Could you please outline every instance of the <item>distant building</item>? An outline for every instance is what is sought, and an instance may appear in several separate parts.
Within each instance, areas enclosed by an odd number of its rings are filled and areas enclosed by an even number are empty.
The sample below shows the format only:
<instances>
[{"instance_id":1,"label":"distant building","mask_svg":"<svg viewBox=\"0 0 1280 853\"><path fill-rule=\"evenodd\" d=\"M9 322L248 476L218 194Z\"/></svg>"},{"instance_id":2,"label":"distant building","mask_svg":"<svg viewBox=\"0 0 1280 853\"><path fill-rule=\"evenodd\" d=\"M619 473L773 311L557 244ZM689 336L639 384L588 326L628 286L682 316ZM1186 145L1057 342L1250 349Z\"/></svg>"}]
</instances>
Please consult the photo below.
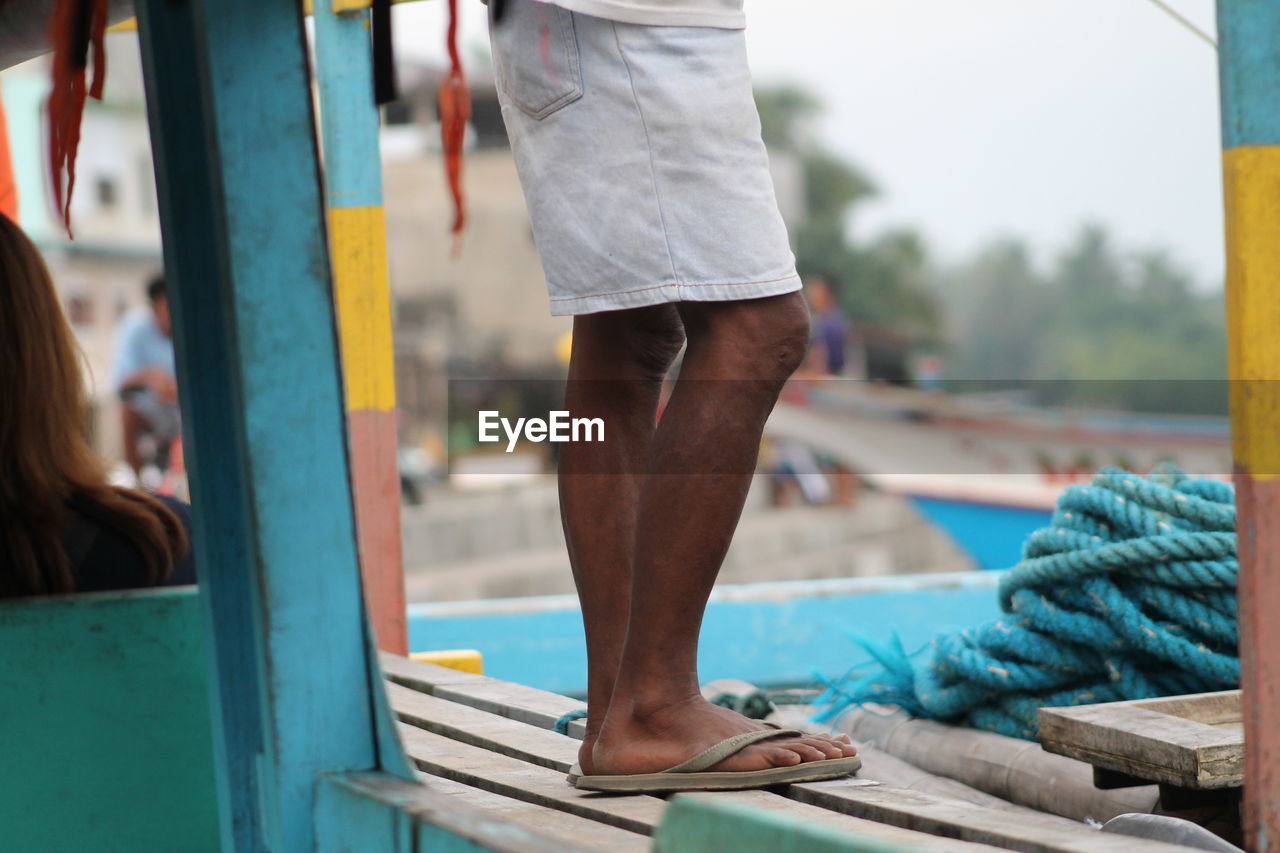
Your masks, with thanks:
<instances>
[{"instance_id":1,"label":"distant building","mask_svg":"<svg viewBox=\"0 0 1280 853\"><path fill-rule=\"evenodd\" d=\"M83 120L72 207L75 240L69 240L49 200L44 102L50 85L46 59L33 60L0 73L10 133L14 169L18 187L20 224L42 251L86 360L86 380L94 410L91 421L96 447L113 457L119 457L120 431L117 401L109 384L114 354L114 329L126 311L146 305L145 283L162 268L159 222L137 39L133 34L108 34L106 45L110 58L104 102L88 99Z\"/></svg>"},{"instance_id":2,"label":"distant building","mask_svg":"<svg viewBox=\"0 0 1280 853\"><path fill-rule=\"evenodd\" d=\"M469 68L473 113L463 171L469 217L460 255L453 258L452 203L445 183L435 99L442 69L406 64L400 68L402 99L386 108L381 142L399 398L405 440L414 442L423 428L443 426L447 376L556 375L556 344L571 327L570 319L550 317L545 284L489 69ZM84 115L72 212L76 239L69 240L49 202L43 105L48 89L47 62L38 59L0 73L10 130L22 226L43 251L86 358L97 448L111 457L120 457L118 408L110 383L116 325L126 311L145 305L144 283L162 268L160 232L138 45L134 33L107 35L108 77L105 102L89 101ZM789 224L804 213L803 190L799 167L789 156L773 157L780 207Z\"/></svg>"}]
</instances>

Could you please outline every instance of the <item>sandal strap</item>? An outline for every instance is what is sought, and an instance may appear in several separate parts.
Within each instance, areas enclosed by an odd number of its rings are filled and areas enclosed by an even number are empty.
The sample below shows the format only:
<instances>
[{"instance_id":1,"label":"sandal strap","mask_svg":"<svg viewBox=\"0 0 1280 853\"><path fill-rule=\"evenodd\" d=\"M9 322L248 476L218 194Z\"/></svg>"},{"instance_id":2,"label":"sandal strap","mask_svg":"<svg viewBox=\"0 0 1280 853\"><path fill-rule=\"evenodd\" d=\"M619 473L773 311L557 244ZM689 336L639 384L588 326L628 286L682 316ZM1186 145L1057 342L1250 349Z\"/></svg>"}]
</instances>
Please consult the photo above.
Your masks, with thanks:
<instances>
[{"instance_id":1,"label":"sandal strap","mask_svg":"<svg viewBox=\"0 0 1280 853\"><path fill-rule=\"evenodd\" d=\"M668 769L666 773L692 773L704 771L751 745L767 739L783 737L802 737L805 733L794 729L770 728L735 735L722 741L682 763Z\"/></svg>"}]
</instances>

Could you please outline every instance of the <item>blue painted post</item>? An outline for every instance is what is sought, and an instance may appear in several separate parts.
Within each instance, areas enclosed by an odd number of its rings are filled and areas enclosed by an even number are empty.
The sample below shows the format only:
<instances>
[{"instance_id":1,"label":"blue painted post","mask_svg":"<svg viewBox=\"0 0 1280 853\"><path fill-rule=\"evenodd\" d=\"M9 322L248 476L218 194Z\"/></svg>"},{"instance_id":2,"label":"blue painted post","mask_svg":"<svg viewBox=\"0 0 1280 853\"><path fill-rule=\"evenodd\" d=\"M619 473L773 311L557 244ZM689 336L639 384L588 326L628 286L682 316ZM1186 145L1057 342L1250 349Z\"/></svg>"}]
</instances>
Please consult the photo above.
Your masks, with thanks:
<instances>
[{"instance_id":1,"label":"blue painted post","mask_svg":"<svg viewBox=\"0 0 1280 853\"><path fill-rule=\"evenodd\" d=\"M365 596L380 648L403 655L407 653L406 612L400 522L400 490L390 294L379 143L380 119L372 94L374 89L369 34L370 11L366 8L336 9L339 0L316 0L313 13L314 32L334 284L339 321L358 540Z\"/></svg>"},{"instance_id":2,"label":"blue painted post","mask_svg":"<svg viewBox=\"0 0 1280 853\"><path fill-rule=\"evenodd\" d=\"M344 414L301 8L297 4L234 0L140 0L138 8L176 341L195 514L195 541L216 698L215 717L224 849L241 851L313 849L313 802L318 774L377 767L367 637L363 616L344 438Z\"/></svg>"}]
</instances>

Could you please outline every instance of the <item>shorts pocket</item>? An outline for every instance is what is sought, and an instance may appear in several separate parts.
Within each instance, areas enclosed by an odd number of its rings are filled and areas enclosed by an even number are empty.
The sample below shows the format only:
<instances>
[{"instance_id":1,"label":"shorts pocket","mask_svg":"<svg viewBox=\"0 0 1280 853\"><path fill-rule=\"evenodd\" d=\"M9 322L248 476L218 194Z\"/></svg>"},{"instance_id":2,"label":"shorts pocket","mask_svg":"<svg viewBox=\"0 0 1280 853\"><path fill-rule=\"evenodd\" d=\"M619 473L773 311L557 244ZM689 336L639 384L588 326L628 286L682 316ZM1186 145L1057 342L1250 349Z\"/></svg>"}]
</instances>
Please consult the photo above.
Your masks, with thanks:
<instances>
[{"instance_id":1,"label":"shorts pocket","mask_svg":"<svg viewBox=\"0 0 1280 853\"><path fill-rule=\"evenodd\" d=\"M582 97L583 93L578 46L572 12L538 0L509 0L501 23L491 23L491 38L497 82L509 100L534 119L542 119Z\"/></svg>"}]
</instances>

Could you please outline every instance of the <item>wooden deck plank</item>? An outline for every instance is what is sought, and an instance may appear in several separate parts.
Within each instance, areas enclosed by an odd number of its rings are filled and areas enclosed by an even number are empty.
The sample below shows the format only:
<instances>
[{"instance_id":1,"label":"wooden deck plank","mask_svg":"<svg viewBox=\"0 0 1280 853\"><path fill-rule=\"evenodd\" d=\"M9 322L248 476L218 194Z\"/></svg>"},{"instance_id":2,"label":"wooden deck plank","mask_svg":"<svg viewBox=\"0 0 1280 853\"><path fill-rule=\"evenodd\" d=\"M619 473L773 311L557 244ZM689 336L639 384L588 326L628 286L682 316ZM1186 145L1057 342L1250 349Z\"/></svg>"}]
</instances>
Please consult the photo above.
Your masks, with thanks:
<instances>
[{"instance_id":1,"label":"wooden deck plank","mask_svg":"<svg viewBox=\"0 0 1280 853\"><path fill-rule=\"evenodd\" d=\"M557 769L572 759L577 740L537 729L550 727L574 701L539 690L384 655L384 664L392 681L409 687L388 687L393 708L400 717L428 726L433 731L402 724L401 731L408 752L422 770L484 790L638 832L650 833L660 820L665 803L654 796L606 797L573 790ZM760 810L766 809L906 846L960 842L1037 853L1174 853L1172 846L1100 834L1087 826L1050 815L1015 814L855 779L793 786L768 791L722 792L712 796ZM433 695L413 697L420 690Z\"/></svg>"},{"instance_id":2,"label":"wooden deck plank","mask_svg":"<svg viewBox=\"0 0 1280 853\"><path fill-rule=\"evenodd\" d=\"M649 796L611 796L579 791L567 784L563 773L495 753L402 723L400 733L407 753L422 771L495 793L587 818L634 832L651 834L665 807L665 801Z\"/></svg>"},{"instance_id":3,"label":"wooden deck plank","mask_svg":"<svg viewBox=\"0 0 1280 853\"><path fill-rule=\"evenodd\" d=\"M565 713L587 707L583 702L557 694L513 683L411 660L394 654L384 653L379 657L386 677L391 681L417 691L550 730ZM585 732L585 725L580 719L569 724L569 733L580 739Z\"/></svg>"},{"instance_id":4,"label":"wooden deck plank","mask_svg":"<svg viewBox=\"0 0 1280 853\"><path fill-rule=\"evenodd\" d=\"M380 853L418 853L441 850L504 853L589 853L593 850L580 842L569 844L538 829L519 826L473 806L453 800L423 785L379 772L321 775L317 785L317 798L322 808L317 812L316 853L345 853L376 850Z\"/></svg>"},{"instance_id":5,"label":"wooden deck plank","mask_svg":"<svg viewBox=\"0 0 1280 853\"><path fill-rule=\"evenodd\" d=\"M1069 756L1110 771L1187 788L1208 789L1239 787L1243 782L1244 741L1239 690L1159 700L1143 700L1040 710L1041 742L1047 751Z\"/></svg>"},{"instance_id":6,"label":"wooden deck plank","mask_svg":"<svg viewBox=\"0 0 1280 853\"><path fill-rule=\"evenodd\" d=\"M787 816L806 823L862 837L875 839L922 853L986 853L999 849L988 845L932 835L845 814L791 799L769 790L683 794L674 795L677 799L683 797L713 798L717 801L733 803L758 812L766 811Z\"/></svg>"},{"instance_id":7,"label":"wooden deck plank","mask_svg":"<svg viewBox=\"0 0 1280 853\"><path fill-rule=\"evenodd\" d=\"M727 799L717 794L686 794L674 798L655 836L656 849L668 853L700 853L729 850L739 853L904 853L936 853L940 851L994 851L992 848L864 822L861 829L834 828L822 821L798 814L756 808L740 800ZM816 808L818 815L832 814Z\"/></svg>"},{"instance_id":8,"label":"wooden deck plank","mask_svg":"<svg viewBox=\"0 0 1280 853\"><path fill-rule=\"evenodd\" d=\"M489 814L535 832L561 840L577 848L623 853L639 853L650 849L651 841L647 836L586 818L494 793L445 778L419 771L419 777L431 791L448 797L450 801L456 801L482 809Z\"/></svg>"},{"instance_id":9,"label":"wooden deck plank","mask_svg":"<svg viewBox=\"0 0 1280 853\"><path fill-rule=\"evenodd\" d=\"M1099 832L1087 826L1049 815L1039 820L1024 814L1015 814L952 801L913 791L885 786L866 787L852 785L842 781L790 785L786 795L802 802L850 815L941 836L955 838L1028 853L1174 853L1185 848Z\"/></svg>"},{"instance_id":10,"label":"wooden deck plank","mask_svg":"<svg viewBox=\"0 0 1280 853\"><path fill-rule=\"evenodd\" d=\"M479 762L486 752L563 773L575 757L578 740L514 720L424 694L395 684L387 686L393 711L407 725L482 751L469 756ZM839 813L789 799L774 792L761 791L717 792L712 796L758 810L768 810L843 831L931 851L965 851L983 849L952 839L941 839ZM558 809L564 795L592 796L575 792L564 783L562 775L539 776L540 787L523 796L505 789L499 792L512 800L537 803L528 807ZM477 786L476 779L463 774L483 771L459 761L465 751L454 750L455 757L448 762L454 771L437 775ZM415 744L438 762L445 763L432 742L423 739ZM416 760L415 748L410 744L413 734L402 728L406 748ZM554 801L547 802L546 783L550 783ZM522 784L511 776L499 782ZM489 785L481 784L472 790L493 790ZM661 803L657 798L645 798Z\"/></svg>"},{"instance_id":11,"label":"wooden deck plank","mask_svg":"<svg viewBox=\"0 0 1280 853\"><path fill-rule=\"evenodd\" d=\"M392 709L400 721L467 744L563 773L567 772L575 760L580 741L537 726L433 696L396 684L388 684L387 691Z\"/></svg>"}]
</instances>

